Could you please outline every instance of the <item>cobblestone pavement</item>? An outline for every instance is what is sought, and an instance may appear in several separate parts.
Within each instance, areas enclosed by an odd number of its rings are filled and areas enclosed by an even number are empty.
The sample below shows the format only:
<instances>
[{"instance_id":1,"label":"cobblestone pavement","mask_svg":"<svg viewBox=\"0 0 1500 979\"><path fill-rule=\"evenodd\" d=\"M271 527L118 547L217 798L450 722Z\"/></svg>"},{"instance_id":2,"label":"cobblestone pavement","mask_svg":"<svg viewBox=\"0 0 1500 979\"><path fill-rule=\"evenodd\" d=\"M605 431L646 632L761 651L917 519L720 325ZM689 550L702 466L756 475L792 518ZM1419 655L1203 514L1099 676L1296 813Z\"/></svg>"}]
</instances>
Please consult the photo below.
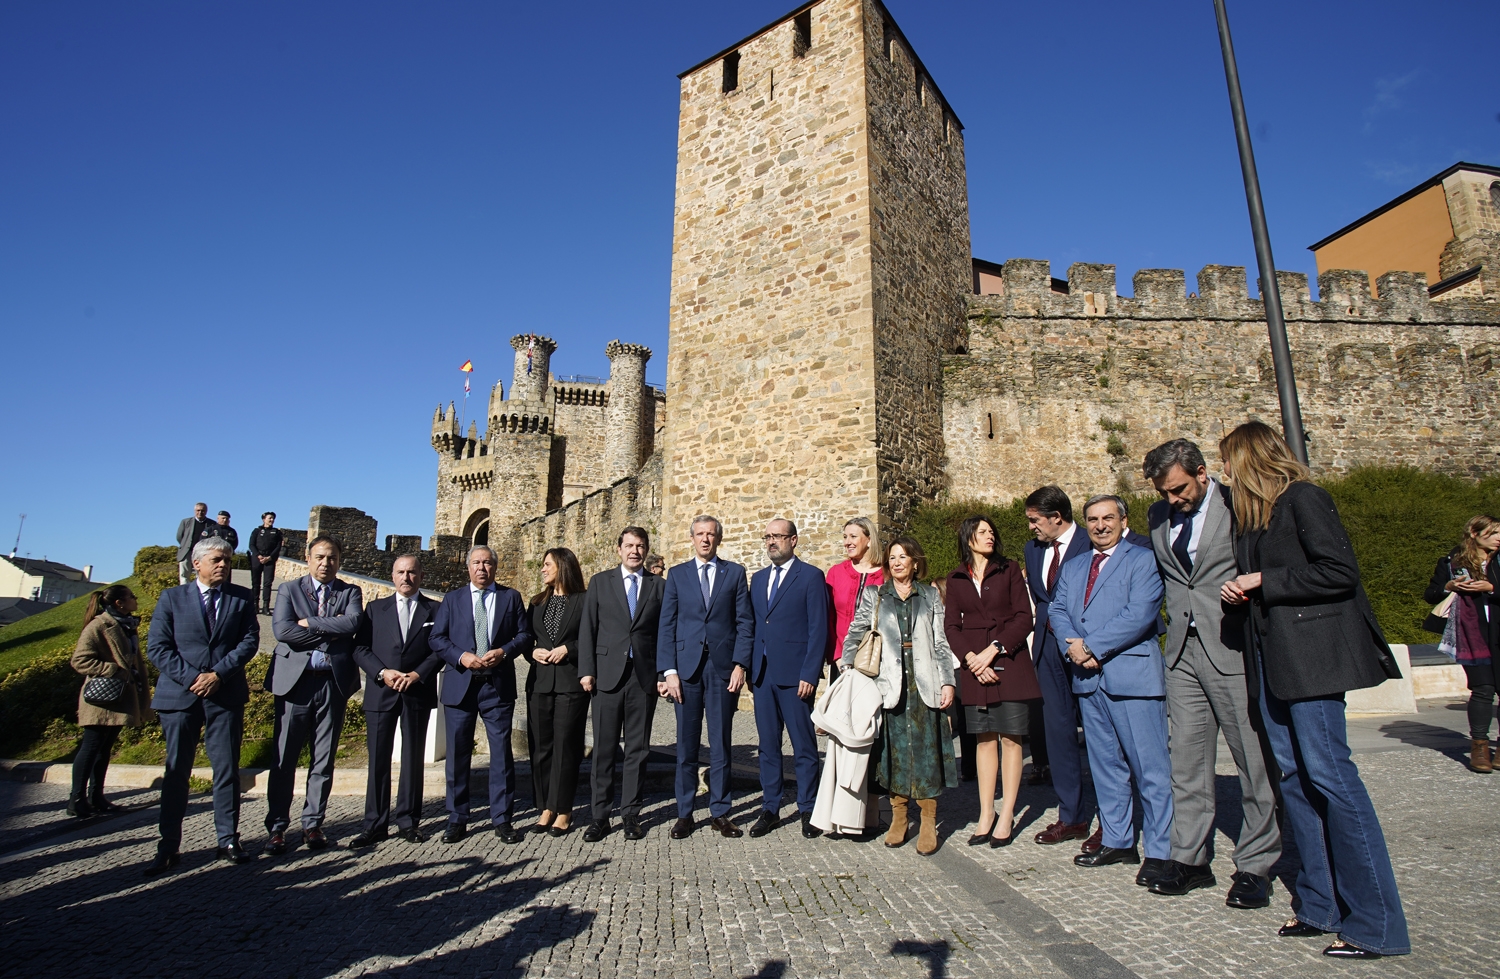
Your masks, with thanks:
<instances>
[{"instance_id":1,"label":"cobblestone pavement","mask_svg":"<svg viewBox=\"0 0 1500 979\"><path fill-rule=\"evenodd\" d=\"M962 846L978 810L972 782L951 790L942 801L944 847L932 860L869 842L802 840L794 821L762 840L724 840L702 827L687 841L671 841L666 831L675 809L664 792L650 798L647 840L625 841L618 829L602 844L585 844L580 829L558 840L536 834L509 848L487 833L474 833L461 844L385 842L372 851L293 852L240 867L212 863L211 815L206 797L195 797L186 823L183 866L153 881L139 873L154 851L156 810L150 807L81 825L66 822L64 786L0 782L0 960L30 976L271 975L293 977L451 975L556 976L1154 976L1332 976L1351 970L1377 975L1434 977L1495 975L1500 949L1490 920L1500 895L1500 860L1493 844L1500 778L1471 775L1457 758L1456 713L1439 704L1416 718L1355 720L1359 760L1389 837L1416 953L1372 963L1337 963L1319 956L1322 941L1277 939L1274 929L1287 914L1284 883L1272 909L1234 912L1222 905L1239 806L1232 770L1221 766L1220 887L1176 899L1154 896L1135 886L1130 867L1084 870L1071 865L1073 847L1036 847L1029 836L1055 816L1050 789L1024 789L1016 845L998 850ZM362 800L335 796L329 829L344 840L357 832ZM241 818L248 850L260 853L264 801L248 798ZM739 792L735 816L744 826L760 806L757 792ZM430 799L425 815L429 832L442 828L442 802ZM122 803L150 803L152 792L118 796Z\"/></svg>"}]
</instances>

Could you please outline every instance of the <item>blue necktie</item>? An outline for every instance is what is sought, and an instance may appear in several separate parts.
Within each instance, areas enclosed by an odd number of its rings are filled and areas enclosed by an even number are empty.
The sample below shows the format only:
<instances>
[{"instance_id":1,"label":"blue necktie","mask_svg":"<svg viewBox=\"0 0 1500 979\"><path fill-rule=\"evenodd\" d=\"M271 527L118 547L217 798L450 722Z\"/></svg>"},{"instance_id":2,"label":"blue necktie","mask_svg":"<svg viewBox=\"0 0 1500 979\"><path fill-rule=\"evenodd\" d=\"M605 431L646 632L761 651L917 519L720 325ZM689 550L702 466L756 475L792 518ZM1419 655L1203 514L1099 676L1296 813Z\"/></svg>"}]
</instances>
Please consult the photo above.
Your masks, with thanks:
<instances>
[{"instance_id":1,"label":"blue necktie","mask_svg":"<svg viewBox=\"0 0 1500 979\"><path fill-rule=\"evenodd\" d=\"M632 573L627 576L628 583L627 592L627 599L630 615L632 619L635 617L638 600L638 590L637 575Z\"/></svg>"},{"instance_id":2,"label":"blue necktie","mask_svg":"<svg viewBox=\"0 0 1500 979\"><path fill-rule=\"evenodd\" d=\"M711 565L706 563L700 567L701 575L701 589L703 601L706 610L709 605L710 599L709 569Z\"/></svg>"},{"instance_id":3,"label":"blue necktie","mask_svg":"<svg viewBox=\"0 0 1500 979\"><path fill-rule=\"evenodd\" d=\"M217 588L210 588L204 595L205 609L208 631L211 637L216 627L217 615L217 604L219 592Z\"/></svg>"},{"instance_id":4,"label":"blue necktie","mask_svg":"<svg viewBox=\"0 0 1500 979\"><path fill-rule=\"evenodd\" d=\"M783 568L780 566L776 566L768 600L768 606L774 603L778 592Z\"/></svg>"},{"instance_id":5,"label":"blue necktie","mask_svg":"<svg viewBox=\"0 0 1500 979\"><path fill-rule=\"evenodd\" d=\"M1184 572L1191 575L1193 563L1188 549L1192 534L1192 525L1193 515L1189 514L1184 516L1179 533L1173 543L1171 549L1176 556Z\"/></svg>"}]
</instances>

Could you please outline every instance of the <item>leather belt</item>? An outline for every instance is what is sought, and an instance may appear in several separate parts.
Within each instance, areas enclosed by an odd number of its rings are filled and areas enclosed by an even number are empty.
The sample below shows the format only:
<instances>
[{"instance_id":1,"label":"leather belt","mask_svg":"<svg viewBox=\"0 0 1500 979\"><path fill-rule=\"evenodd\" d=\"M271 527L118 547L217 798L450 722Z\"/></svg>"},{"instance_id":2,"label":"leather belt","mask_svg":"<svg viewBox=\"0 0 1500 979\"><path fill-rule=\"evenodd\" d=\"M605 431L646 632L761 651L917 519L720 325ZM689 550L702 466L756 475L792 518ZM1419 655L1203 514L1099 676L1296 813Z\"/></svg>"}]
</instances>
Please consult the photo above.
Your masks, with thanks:
<instances>
[{"instance_id":1,"label":"leather belt","mask_svg":"<svg viewBox=\"0 0 1500 979\"><path fill-rule=\"evenodd\" d=\"M1187 628L1186 636L1192 638L1199 638L1199 633L1195 624L1189 624Z\"/></svg>"}]
</instances>

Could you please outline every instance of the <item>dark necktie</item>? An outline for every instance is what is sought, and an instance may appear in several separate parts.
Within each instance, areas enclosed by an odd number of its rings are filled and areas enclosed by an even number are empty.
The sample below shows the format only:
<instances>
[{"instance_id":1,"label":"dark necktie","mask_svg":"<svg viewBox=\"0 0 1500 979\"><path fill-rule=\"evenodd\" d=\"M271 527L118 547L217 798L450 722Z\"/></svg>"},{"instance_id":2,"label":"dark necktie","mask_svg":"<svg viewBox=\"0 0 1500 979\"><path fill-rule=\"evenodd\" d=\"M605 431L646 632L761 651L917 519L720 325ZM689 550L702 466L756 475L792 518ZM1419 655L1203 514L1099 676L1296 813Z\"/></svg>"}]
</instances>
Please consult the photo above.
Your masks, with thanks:
<instances>
[{"instance_id":1,"label":"dark necktie","mask_svg":"<svg viewBox=\"0 0 1500 979\"><path fill-rule=\"evenodd\" d=\"M1194 518L1193 514L1184 515L1179 532L1171 548L1184 572L1191 576L1193 564L1189 549L1189 545L1192 534L1192 522Z\"/></svg>"},{"instance_id":2,"label":"dark necktie","mask_svg":"<svg viewBox=\"0 0 1500 979\"><path fill-rule=\"evenodd\" d=\"M1102 565L1109 556L1101 552L1096 552L1093 556L1087 582L1085 596L1085 605L1090 600L1092 590L1098 577Z\"/></svg>"},{"instance_id":3,"label":"dark necktie","mask_svg":"<svg viewBox=\"0 0 1500 979\"><path fill-rule=\"evenodd\" d=\"M204 593L205 609L208 631L211 637L216 627L217 615L217 604L219 592L217 588L212 588Z\"/></svg>"},{"instance_id":4,"label":"dark necktie","mask_svg":"<svg viewBox=\"0 0 1500 979\"><path fill-rule=\"evenodd\" d=\"M768 606L774 604L780 584L783 567L776 566L770 590L768 601Z\"/></svg>"},{"instance_id":5,"label":"dark necktie","mask_svg":"<svg viewBox=\"0 0 1500 979\"><path fill-rule=\"evenodd\" d=\"M709 605L711 592L710 591L709 572L710 564L705 563L700 567L701 577L701 590L703 602L706 610Z\"/></svg>"},{"instance_id":6,"label":"dark necktie","mask_svg":"<svg viewBox=\"0 0 1500 979\"><path fill-rule=\"evenodd\" d=\"M1052 561L1048 571L1046 587L1048 595L1051 596L1055 594L1055 587L1059 576L1062 557L1060 541L1052 541Z\"/></svg>"}]
</instances>

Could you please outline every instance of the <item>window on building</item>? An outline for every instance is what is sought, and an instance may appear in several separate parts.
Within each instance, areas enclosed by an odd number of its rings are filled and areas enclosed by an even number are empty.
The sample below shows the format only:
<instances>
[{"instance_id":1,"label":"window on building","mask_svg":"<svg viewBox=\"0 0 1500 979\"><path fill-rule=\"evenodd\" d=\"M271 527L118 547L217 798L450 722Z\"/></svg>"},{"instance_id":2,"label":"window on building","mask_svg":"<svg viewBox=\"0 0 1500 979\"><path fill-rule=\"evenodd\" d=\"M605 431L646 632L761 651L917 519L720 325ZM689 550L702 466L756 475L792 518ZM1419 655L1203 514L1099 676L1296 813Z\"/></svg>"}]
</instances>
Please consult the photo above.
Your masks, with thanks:
<instances>
[{"instance_id":1,"label":"window on building","mask_svg":"<svg viewBox=\"0 0 1500 979\"><path fill-rule=\"evenodd\" d=\"M1489 192L1492 206L1500 216L1500 181L1495 181L1490 185Z\"/></svg>"},{"instance_id":2,"label":"window on building","mask_svg":"<svg viewBox=\"0 0 1500 979\"><path fill-rule=\"evenodd\" d=\"M729 93L737 90L739 83L739 75L740 53L736 51L725 56L723 60L723 68L722 93Z\"/></svg>"},{"instance_id":3,"label":"window on building","mask_svg":"<svg viewBox=\"0 0 1500 979\"><path fill-rule=\"evenodd\" d=\"M793 57L803 57L811 46L812 40L812 18L810 10L798 15L793 19L794 32Z\"/></svg>"},{"instance_id":4,"label":"window on building","mask_svg":"<svg viewBox=\"0 0 1500 979\"><path fill-rule=\"evenodd\" d=\"M888 20L883 22L883 42L885 54L888 59L894 59L894 55L896 39L896 35L893 23Z\"/></svg>"}]
</instances>

